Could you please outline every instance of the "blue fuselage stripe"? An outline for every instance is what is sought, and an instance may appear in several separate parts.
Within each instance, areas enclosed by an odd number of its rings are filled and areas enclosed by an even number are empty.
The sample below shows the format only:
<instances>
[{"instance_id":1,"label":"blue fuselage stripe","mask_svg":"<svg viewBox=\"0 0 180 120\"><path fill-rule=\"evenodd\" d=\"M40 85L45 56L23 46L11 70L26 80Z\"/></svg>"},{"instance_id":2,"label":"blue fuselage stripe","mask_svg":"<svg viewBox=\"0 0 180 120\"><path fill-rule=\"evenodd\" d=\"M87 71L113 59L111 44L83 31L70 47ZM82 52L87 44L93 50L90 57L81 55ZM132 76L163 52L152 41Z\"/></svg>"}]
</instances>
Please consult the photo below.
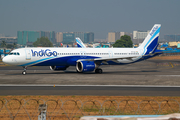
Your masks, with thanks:
<instances>
[{"instance_id":1,"label":"blue fuselage stripe","mask_svg":"<svg viewBox=\"0 0 180 120\"><path fill-rule=\"evenodd\" d=\"M24 64L18 66L63 66L61 65L70 66L76 66L76 61L80 59L92 59L99 58L101 57L89 56L68 56L64 57L53 57L45 58L31 62ZM147 59L151 57L154 57L152 56L145 56L147 57L143 57L143 59L140 59L136 61L134 61L127 63L117 63L113 61L108 61L106 62L110 65L118 65L127 64L140 61ZM100 65L107 65L102 63L101 63Z\"/></svg>"}]
</instances>

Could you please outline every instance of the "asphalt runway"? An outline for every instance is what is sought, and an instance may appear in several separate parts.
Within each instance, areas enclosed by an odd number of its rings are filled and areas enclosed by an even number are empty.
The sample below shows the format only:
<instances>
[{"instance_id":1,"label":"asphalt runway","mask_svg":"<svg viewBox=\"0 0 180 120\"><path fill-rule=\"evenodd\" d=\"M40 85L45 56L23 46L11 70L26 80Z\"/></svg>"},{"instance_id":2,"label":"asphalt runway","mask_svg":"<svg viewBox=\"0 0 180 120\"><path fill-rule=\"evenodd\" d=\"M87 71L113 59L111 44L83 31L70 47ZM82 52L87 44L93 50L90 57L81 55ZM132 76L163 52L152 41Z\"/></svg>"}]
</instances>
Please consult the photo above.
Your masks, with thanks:
<instances>
[{"instance_id":1,"label":"asphalt runway","mask_svg":"<svg viewBox=\"0 0 180 120\"><path fill-rule=\"evenodd\" d=\"M74 95L99 96L179 96L180 94L180 87L155 87L148 86L144 87L140 86L133 87L135 86L54 86L56 87L52 86L1 86L0 89L0 95Z\"/></svg>"},{"instance_id":2,"label":"asphalt runway","mask_svg":"<svg viewBox=\"0 0 180 120\"><path fill-rule=\"evenodd\" d=\"M84 73L77 73L74 67L70 67L65 71L51 71L48 66L38 67L28 67L27 71L27 75L23 75L21 74L23 70L22 67L12 66L0 66L0 95L124 95L129 96L127 95L142 96L180 96L180 90L179 88L180 84L180 60L147 60L145 61L127 65L117 66L102 66L103 74L95 74L94 72ZM169 87L163 87L165 86L171 86ZM150 86L152 87L147 87L147 85ZM20 84L21 86L16 86ZM57 87L52 87L55 85Z\"/></svg>"},{"instance_id":3,"label":"asphalt runway","mask_svg":"<svg viewBox=\"0 0 180 120\"><path fill-rule=\"evenodd\" d=\"M37 67L28 67L26 75L22 75L23 68L22 67L12 66L0 66L0 84L13 84L17 85L22 84L31 85L29 84L44 85L98 85L157 85L176 86L180 86L180 61L154 60L147 60L145 61L127 65L111 66L102 66L103 72L102 74L95 74L94 72L84 73L77 73L75 69L75 67L70 67L65 71L54 71L50 70L49 66Z\"/></svg>"}]
</instances>

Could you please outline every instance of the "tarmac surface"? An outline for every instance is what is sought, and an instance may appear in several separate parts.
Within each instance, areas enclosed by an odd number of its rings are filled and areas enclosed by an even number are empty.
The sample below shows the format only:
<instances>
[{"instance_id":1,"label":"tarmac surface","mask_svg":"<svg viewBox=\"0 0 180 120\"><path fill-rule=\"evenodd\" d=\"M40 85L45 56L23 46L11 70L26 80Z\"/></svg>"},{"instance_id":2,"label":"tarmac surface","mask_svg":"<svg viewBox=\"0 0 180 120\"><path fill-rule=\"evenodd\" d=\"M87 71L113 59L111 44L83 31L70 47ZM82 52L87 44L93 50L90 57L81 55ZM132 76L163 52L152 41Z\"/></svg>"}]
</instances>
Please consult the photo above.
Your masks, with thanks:
<instances>
[{"instance_id":1,"label":"tarmac surface","mask_svg":"<svg viewBox=\"0 0 180 120\"><path fill-rule=\"evenodd\" d=\"M127 65L117 66L102 66L103 72L102 74L97 74L93 72L85 73L77 73L75 69L75 67L70 67L65 71L54 71L50 70L49 66L37 67L28 67L27 69L27 73L26 75L22 75L23 68L22 67L14 66L0 66L0 84L36 84L43 85L41 84L52 85L106 85L159 85L176 86L180 86L180 61L164 60L165 61L159 60L147 60L145 61Z\"/></svg>"},{"instance_id":2,"label":"tarmac surface","mask_svg":"<svg viewBox=\"0 0 180 120\"><path fill-rule=\"evenodd\" d=\"M70 67L65 71L51 71L48 66L38 67L28 67L26 75L22 75L23 68L15 66L0 66L0 95L126 95L137 96L135 95L144 96L180 96L180 60L147 60L142 62L127 65L117 66L102 66L103 72L102 74L95 74L94 72L84 73L77 73L74 67Z\"/></svg>"},{"instance_id":3,"label":"tarmac surface","mask_svg":"<svg viewBox=\"0 0 180 120\"><path fill-rule=\"evenodd\" d=\"M77 95L96 96L179 96L180 94L180 87L162 87L156 86L158 87L136 86L54 86L56 87L52 86L1 86L0 89L0 95L66 95Z\"/></svg>"}]
</instances>

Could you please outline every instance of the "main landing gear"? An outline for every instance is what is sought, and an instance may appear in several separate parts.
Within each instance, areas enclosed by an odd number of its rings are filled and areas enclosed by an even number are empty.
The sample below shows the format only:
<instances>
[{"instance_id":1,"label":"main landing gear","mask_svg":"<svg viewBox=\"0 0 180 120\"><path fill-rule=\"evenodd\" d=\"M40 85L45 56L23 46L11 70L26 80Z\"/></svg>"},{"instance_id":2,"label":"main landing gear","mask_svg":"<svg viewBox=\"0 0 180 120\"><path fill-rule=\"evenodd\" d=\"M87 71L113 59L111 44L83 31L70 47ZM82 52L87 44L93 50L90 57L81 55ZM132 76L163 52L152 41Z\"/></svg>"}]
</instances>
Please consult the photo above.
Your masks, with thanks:
<instances>
[{"instance_id":1,"label":"main landing gear","mask_svg":"<svg viewBox=\"0 0 180 120\"><path fill-rule=\"evenodd\" d=\"M101 68L97 68L95 71L95 73L100 73L101 74L103 72Z\"/></svg>"},{"instance_id":2,"label":"main landing gear","mask_svg":"<svg viewBox=\"0 0 180 120\"><path fill-rule=\"evenodd\" d=\"M24 70L22 73L24 75L26 75L27 66L23 66Z\"/></svg>"}]
</instances>

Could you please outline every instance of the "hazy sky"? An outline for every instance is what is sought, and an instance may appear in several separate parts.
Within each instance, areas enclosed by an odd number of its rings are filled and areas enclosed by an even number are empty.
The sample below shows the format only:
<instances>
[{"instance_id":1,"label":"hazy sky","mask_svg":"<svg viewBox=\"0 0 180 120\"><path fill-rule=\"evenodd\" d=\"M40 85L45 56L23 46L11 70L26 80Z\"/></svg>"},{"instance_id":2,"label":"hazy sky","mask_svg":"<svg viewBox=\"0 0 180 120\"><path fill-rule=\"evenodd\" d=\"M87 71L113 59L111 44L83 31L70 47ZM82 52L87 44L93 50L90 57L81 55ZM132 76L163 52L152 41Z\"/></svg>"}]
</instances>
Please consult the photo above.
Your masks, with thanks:
<instances>
[{"instance_id":1,"label":"hazy sky","mask_svg":"<svg viewBox=\"0 0 180 120\"><path fill-rule=\"evenodd\" d=\"M0 0L0 34L4 33L6 35L17 36L17 31L21 30L33 30L37 31L41 30L44 31L67 32L95 32L95 39L106 39L108 32L114 31L118 31L131 32L131 34L133 30L150 30L155 23L159 23L162 25L161 30L161 36L165 34L180 34L180 0Z\"/></svg>"}]
</instances>

